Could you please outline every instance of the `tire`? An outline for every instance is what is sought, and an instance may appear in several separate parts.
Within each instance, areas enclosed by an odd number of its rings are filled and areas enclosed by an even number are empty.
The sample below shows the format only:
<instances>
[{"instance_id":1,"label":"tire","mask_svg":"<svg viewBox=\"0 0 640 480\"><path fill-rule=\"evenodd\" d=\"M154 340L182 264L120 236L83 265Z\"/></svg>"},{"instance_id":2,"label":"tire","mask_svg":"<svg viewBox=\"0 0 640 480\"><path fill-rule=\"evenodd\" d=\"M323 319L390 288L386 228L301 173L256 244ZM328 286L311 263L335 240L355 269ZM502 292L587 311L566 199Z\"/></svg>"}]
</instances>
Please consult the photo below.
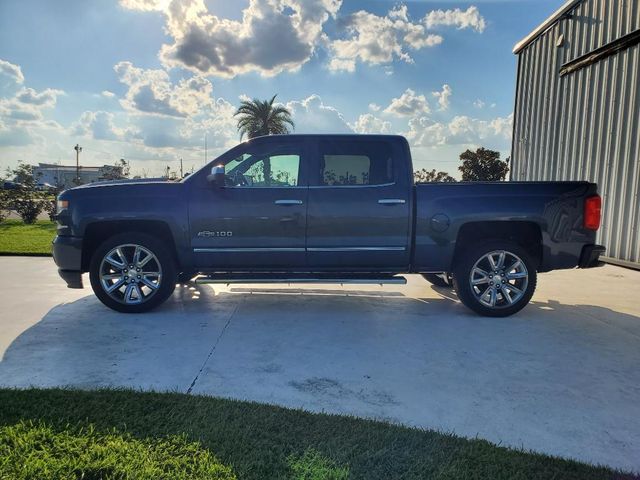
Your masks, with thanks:
<instances>
[{"instance_id":1,"label":"tire","mask_svg":"<svg viewBox=\"0 0 640 480\"><path fill-rule=\"evenodd\" d=\"M486 242L466 249L456 260L454 267L454 284L457 295L463 304L480 315L492 317L506 317L519 311L528 304L535 290L537 281L536 264L526 250L516 243L509 241L496 240ZM490 256L497 267L491 269ZM500 269L501 257L503 264Z\"/></svg>"},{"instance_id":2,"label":"tire","mask_svg":"<svg viewBox=\"0 0 640 480\"><path fill-rule=\"evenodd\" d=\"M453 288L453 282L451 274L448 272L444 272L440 273L428 273L422 274L423 278L435 286L443 288Z\"/></svg>"},{"instance_id":3,"label":"tire","mask_svg":"<svg viewBox=\"0 0 640 480\"><path fill-rule=\"evenodd\" d=\"M174 292L177 276L176 263L173 254L160 239L138 232L127 232L107 238L93 253L90 263L90 280L93 291L102 303L113 310L125 313L142 313L153 309L165 301ZM131 269L132 264L135 270Z\"/></svg>"}]
</instances>

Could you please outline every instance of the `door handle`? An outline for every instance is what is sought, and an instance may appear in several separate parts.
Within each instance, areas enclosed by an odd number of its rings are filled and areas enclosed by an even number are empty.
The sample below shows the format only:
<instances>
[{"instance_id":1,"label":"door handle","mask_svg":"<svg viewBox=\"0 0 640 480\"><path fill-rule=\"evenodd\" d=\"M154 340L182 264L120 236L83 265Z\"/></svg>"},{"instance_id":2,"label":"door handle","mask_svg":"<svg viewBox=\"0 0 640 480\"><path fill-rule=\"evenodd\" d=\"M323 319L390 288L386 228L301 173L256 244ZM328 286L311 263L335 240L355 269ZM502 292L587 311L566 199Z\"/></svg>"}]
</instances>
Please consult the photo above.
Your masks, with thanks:
<instances>
[{"instance_id":1,"label":"door handle","mask_svg":"<svg viewBox=\"0 0 640 480\"><path fill-rule=\"evenodd\" d=\"M403 199L382 199L378 200L379 205L380 204L389 205L404 204L407 202Z\"/></svg>"},{"instance_id":2,"label":"door handle","mask_svg":"<svg viewBox=\"0 0 640 480\"><path fill-rule=\"evenodd\" d=\"M287 206L292 205L302 205L304 201L300 200L286 200L282 199L284 200L276 200L274 203L277 205Z\"/></svg>"}]
</instances>

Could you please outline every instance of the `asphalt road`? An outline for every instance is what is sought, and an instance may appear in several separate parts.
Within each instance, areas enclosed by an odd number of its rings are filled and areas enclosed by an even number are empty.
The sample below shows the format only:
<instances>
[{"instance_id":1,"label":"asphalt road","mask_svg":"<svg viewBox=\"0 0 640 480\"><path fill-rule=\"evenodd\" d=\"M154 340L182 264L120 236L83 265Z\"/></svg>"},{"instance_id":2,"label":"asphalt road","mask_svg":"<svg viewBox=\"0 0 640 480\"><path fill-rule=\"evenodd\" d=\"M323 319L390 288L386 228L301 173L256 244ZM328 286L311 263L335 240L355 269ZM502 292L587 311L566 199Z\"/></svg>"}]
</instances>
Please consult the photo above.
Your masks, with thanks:
<instances>
[{"instance_id":1,"label":"asphalt road","mask_svg":"<svg viewBox=\"0 0 640 480\"><path fill-rule=\"evenodd\" d=\"M71 386L83 388L115 386L178 391L246 399L317 411L352 414L481 438L507 445L640 471L640 273L612 266L586 271L562 271L541 275L533 303L514 317L503 319L481 318L464 309L451 291L433 288L418 276L411 276L407 286L235 286L231 288L187 285L178 287L172 299L152 314L122 315L103 307L88 288L70 291L58 278L51 258L0 257L0 386Z\"/></svg>"}]
</instances>

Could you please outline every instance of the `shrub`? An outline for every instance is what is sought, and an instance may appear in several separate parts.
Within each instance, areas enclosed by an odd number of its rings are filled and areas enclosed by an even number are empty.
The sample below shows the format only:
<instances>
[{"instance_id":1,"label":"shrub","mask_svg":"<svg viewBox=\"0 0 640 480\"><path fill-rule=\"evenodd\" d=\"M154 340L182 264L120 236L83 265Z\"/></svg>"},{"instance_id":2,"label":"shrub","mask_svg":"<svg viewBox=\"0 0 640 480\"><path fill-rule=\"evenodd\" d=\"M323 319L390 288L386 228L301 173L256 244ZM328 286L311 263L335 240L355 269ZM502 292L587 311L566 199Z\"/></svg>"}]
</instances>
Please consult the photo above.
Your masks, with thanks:
<instances>
[{"instance_id":1,"label":"shrub","mask_svg":"<svg viewBox=\"0 0 640 480\"><path fill-rule=\"evenodd\" d=\"M115 431L99 432L93 426L83 427L67 427L59 432L44 423L21 422L14 425L0 427L0 478L19 480L35 479L42 480L64 479L147 479L236 480L230 468L220 463L213 454L198 443L190 442L183 436L176 436L141 440Z\"/></svg>"},{"instance_id":2,"label":"shrub","mask_svg":"<svg viewBox=\"0 0 640 480\"><path fill-rule=\"evenodd\" d=\"M26 224L34 224L38 216L42 211L44 206L41 197L38 192L24 188L19 188L11 191L11 197L13 208Z\"/></svg>"},{"instance_id":3,"label":"shrub","mask_svg":"<svg viewBox=\"0 0 640 480\"><path fill-rule=\"evenodd\" d=\"M5 190L0 190L0 222L4 221L7 218L9 210L9 199L7 194Z\"/></svg>"},{"instance_id":4,"label":"shrub","mask_svg":"<svg viewBox=\"0 0 640 480\"><path fill-rule=\"evenodd\" d=\"M43 202L43 208L46 213L51 221L55 221L55 219L57 211L57 205L56 198L54 195L53 199L49 198L45 199Z\"/></svg>"}]
</instances>

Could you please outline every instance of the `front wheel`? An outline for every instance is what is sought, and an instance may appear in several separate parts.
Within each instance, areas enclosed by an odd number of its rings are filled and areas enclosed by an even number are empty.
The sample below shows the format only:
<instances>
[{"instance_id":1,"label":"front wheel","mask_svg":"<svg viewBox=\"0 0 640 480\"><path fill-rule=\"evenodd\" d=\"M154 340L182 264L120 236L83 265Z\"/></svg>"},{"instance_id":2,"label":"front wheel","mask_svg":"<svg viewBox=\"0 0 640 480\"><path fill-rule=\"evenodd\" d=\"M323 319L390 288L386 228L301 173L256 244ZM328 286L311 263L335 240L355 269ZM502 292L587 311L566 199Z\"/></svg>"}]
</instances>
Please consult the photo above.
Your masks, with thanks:
<instances>
[{"instance_id":1,"label":"front wheel","mask_svg":"<svg viewBox=\"0 0 640 480\"><path fill-rule=\"evenodd\" d=\"M151 310L166 300L174 292L177 275L175 261L171 252L159 239L137 232L130 232L116 235L108 239L97 248L92 257L90 265L90 280L93 291L102 303L114 310L125 313L139 313Z\"/></svg>"},{"instance_id":2,"label":"front wheel","mask_svg":"<svg viewBox=\"0 0 640 480\"><path fill-rule=\"evenodd\" d=\"M465 306L484 316L497 317L504 317L514 314L526 306L530 300L535 290L537 280L536 265L526 250L516 243L508 241L491 241L466 249L458 258L454 267L454 285L458 296Z\"/></svg>"}]
</instances>

